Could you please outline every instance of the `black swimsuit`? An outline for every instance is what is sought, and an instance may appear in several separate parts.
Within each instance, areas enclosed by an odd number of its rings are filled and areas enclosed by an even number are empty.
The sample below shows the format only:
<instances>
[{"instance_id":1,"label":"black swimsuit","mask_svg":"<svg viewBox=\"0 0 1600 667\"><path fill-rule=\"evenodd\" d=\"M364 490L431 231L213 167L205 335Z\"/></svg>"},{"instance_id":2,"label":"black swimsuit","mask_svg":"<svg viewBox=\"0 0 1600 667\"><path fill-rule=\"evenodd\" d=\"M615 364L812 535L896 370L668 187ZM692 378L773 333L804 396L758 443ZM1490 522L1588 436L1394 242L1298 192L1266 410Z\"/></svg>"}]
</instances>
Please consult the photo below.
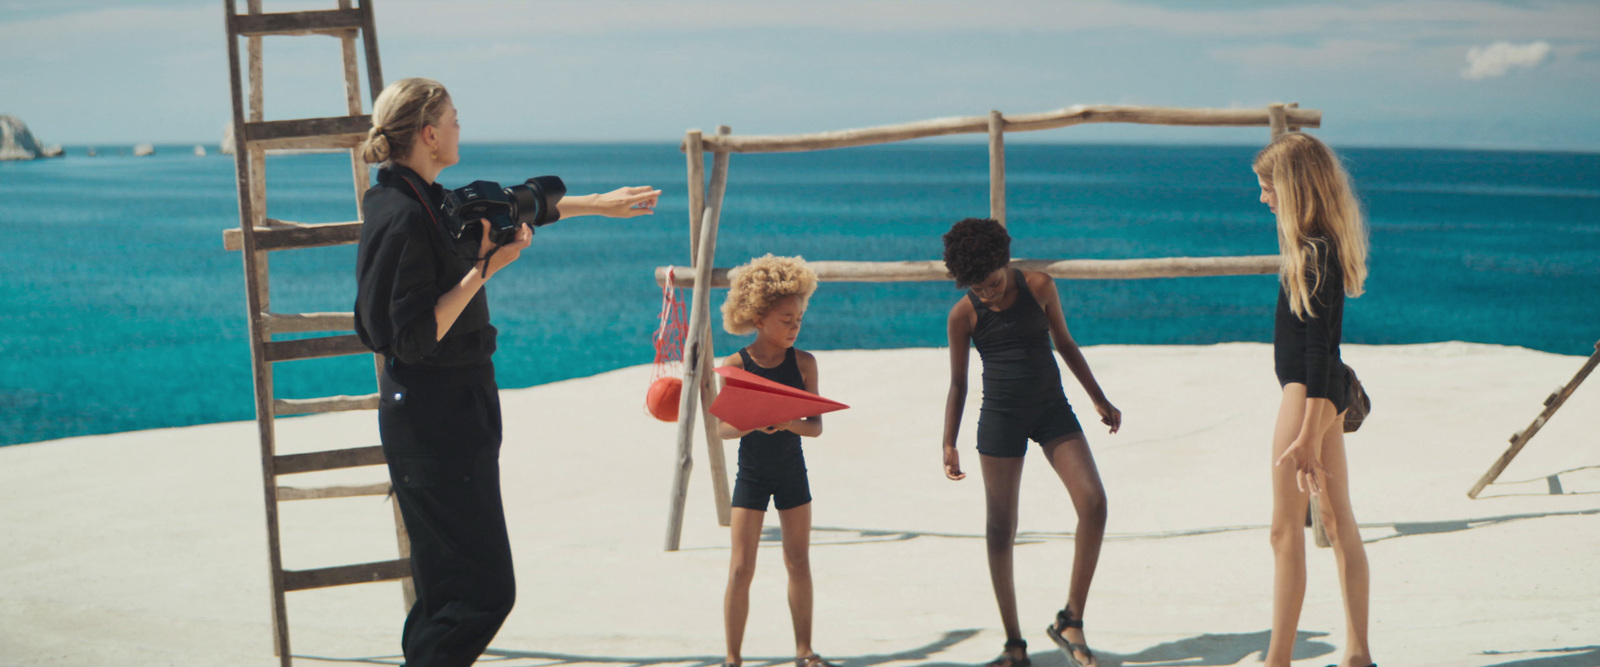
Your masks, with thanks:
<instances>
[{"instance_id":1,"label":"black swimsuit","mask_svg":"<svg viewBox=\"0 0 1600 667\"><path fill-rule=\"evenodd\" d=\"M740 439L737 474L731 502L732 506L766 512L769 497L780 511L804 505L811 501L808 478L799 435L786 429L771 434L756 429ZM784 362L773 368L760 367L744 348L739 351L744 370L766 379L804 390L805 384L798 365L795 347L787 350Z\"/></svg>"},{"instance_id":2,"label":"black swimsuit","mask_svg":"<svg viewBox=\"0 0 1600 667\"><path fill-rule=\"evenodd\" d=\"M1319 250L1321 283L1317 284L1308 265L1306 279L1308 287L1314 287L1311 302L1314 313L1303 320L1295 316L1289 306L1287 294L1281 285L1275 318L1274 346L1275 368L1280 386L1298 382L1307 386L1307 398L1327 398L1341 414L1348 406L1346 378L1340 352L1344 299L1344 277L1337 247L1320 238L1313 238L1308 241Z\"/></svg>"},{"instance_id":3,"label":"black swimsuit","mask_svg":"<svg viewBox=\"0 0 1600 667\"><path fill-rule=\"evenodd\" d=\"M1019 457L1025 455L1028 438L1043 444L1083 430L1065 397L1050 340L1049 325L1043 309L1034 297L1021 271L1012 268L1017 294L1014 304L1002 311L993 311L969 291L968 296L978 316L972 339L979 352L983 367L983 400L978 427L978 449L981 454L1000 457Z\"/></svg>"}]
</instances>

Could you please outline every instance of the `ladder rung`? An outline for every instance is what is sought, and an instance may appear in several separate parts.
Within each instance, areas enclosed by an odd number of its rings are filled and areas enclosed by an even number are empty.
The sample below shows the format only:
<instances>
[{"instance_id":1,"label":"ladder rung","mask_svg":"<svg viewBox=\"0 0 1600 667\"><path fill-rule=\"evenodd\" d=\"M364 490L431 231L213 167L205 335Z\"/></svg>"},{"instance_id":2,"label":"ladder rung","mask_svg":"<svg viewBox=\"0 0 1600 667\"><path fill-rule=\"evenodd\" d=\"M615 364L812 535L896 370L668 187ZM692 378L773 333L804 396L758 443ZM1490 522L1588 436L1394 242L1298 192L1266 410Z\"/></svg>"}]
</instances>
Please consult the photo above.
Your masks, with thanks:
<instances>
[{"instance_id":1,"label":"ladder rung","mask_svg":"<svg viewBox=\"0 0 1600 667\"><path fill-rule=\"evenodd\" d=\"M342 395L305 399L278 399L274 401L274 412L276 416L378 409L378 395L374 393L369 395L359 396Z\"/></svg>"},{"instance_id":2,"label":"ladder rung","mask_svg":"<svg viewBox=\"0 0 1600 667\"><path fill-rule=\"evenodd\" d=\"M312 488L304 488L281 486L277 487L277 497L279 501L337 498L366 496L385 495L389 493L391 484L386 482L376 484L360 486L335 486Z\"/></svg>"},{"instance_id":3,"label":"ladder rung","mask_svg":"<svg viewBox=\"0 0 1600 667\"><path fill-rule=\"evenodd\" d=\"M244 142L265 149L355 148L364 139L372 126L369 115L272 121L248 122L244 124Z\"/></svg>"},{"instance_id":4,"label":"ladder rung","mask_svg":"<svg viewBox=\"0 0 1600 667\"><path fill-rule=\"evenodd\" d=\"M396 560L298 571L285 570L283 574L285 591L292 591L407 578L411 576L408 558Z\"/></svg>"},{"instance_id":5,"label":"ladder rung","mask_svg":"<svg viewBox=\"0 0 1600 667\"><path fill-rule=\"evenodd\" d=\"M353 312L329 312L327 313L263 313L263 325L268 334L331 331L354 331Z\"/></svg>"},{"instance_id":6,"label":"ladder rung","mask_svg":"<svg viewBox=\"0 0 1600 667\"><path fill-rule=\"evenodd\" d=\"M362 27L361 13L359 9L327 10L275 13L234 15L234 25L236 33L241 36L287 35L298 35L358 29Z\"/></svg>"},{"instance_id":7,"label":"ladder rung","mask_svg":"<svg viewBox=\"0 0 1600 667\"><path fill-rule=\"evenodd\" d=\"M283 475L304 473L372 465L381 465L386 463L381 446L367 447L273 456L275 475Z\"/></svg>"},{"instance_id":8,"label":"ladder rung","mask_svg":"<svg viewBox=\"0 0 1600 667\"><path fill-rule=\"evenodd\" d=\"M320 224L267 227L255 227L253 231L257 251L272 251L329 246L355 243L359 241L361 221ZM239 228L224 229L224 247L228 250L243 250L243 231Z\"/></svg>"},{"instance_id":9,"label":"ladder rung","mask_svg":"<svg viewBox=\"0 0 1600 667\"><path fill-rule=\"evenodd\" d=\"M347 335L311 338L283 341L270 341L264 344L264 359L272 363L325 357L372 353L355 334Z\"/></svg>"}]
</instances>

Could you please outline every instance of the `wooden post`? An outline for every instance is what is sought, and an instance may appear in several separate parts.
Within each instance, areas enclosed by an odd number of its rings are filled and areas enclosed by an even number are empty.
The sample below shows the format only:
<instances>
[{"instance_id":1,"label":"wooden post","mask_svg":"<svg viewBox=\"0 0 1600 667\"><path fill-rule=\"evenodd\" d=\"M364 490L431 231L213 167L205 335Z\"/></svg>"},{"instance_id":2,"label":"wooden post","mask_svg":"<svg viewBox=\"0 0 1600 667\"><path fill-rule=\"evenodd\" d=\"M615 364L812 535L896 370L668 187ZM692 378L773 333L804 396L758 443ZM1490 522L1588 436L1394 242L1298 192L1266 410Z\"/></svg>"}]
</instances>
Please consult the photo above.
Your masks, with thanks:
<instances>
[{"instance_id":1,"label":"wooden post","mask_svg":"<svg viewBox=\"0 0 1600 667\"><path fill-rule=\"evenodd\" d=\"M1528 427L1514 434L1510 439L1511 447L1506 450L1474 485L1468 493L1469 498L1475 499L1482 490L1499 476L1514 458L1576 389L1600 364L1600 341L1595 344L1595 352L1571 380L1545 399L1545 407Z\"/></svg>"},{"instance_id":2,"label":"wooden post","mask_svg":"<svg viewBox=\"0 0 1600 667\"><path fill-rule=\"evenodd\" d=\"M686 132L684 144L687 166L687 183L689 218L689 263L692 265L696 258L700 234L700 228L705 206L705 179L704 152L700 130L690 130Z\"/></svg>"},{"instance_id":3,"label":"wooden post","mask_svg":"<svg viewBox=\"0 0 1600 667\"><path fill-rule=\"evenodd\" d=\"M1285 105L1281 103L1273 103L1268 106L1270 136L1271 140L1275 140L1288 131Z\"/></svg>"},{"instance_id":4,"label":"wooden post","mask_svg":"<svg viewBox=\"0 0 1600 667\"><path fill-rule=\"evenodd\" d=\"M1004 134L1004 121L999 110L991 110L988 117L990 184L990 217L998 221L1002 226L1006 226L1005 181Z\"/></svg>"},{"instance_id":5,"label":"wooden post","mask_svg":"<svg viewBox=\"0 0 1600 667\"><path fill-rule=\"evenodd\" d=\"M702 366L700 376L700 402L709 463L711 470L714 506L719 526L731 526L731 495L728 479L724 442L719 433L720 420L709 411L718 393L715 373L714 332L709 294L702 305L704 322ZM720 212L723 206L730 155L724 152L713 153L712 181L708 198L704 205L709 208L720 227ZM719 124L715 133L720 136L731 135L731 127ZM714 260L715 247L710 252Z\"/></svg>"},{"instance_id":6,"label":"wooden post","mask_svg":"<svg viewBox=\"0 0 1600 667\"><path fill-rule=\"evenodd\" d=\"M701 357L705 352L702 348L706 309L701 307L710 294L710 273L717 226L714 209L707 209L702 226L702 237L695 268L695 284L690 312L690 319L684 351L684 375L679 414L676 464L670 502L669 520L664 550L676 551L679 545L689 477L692 467L692 445L700 375L703 364Z\"/></svg>"}]
</instances>

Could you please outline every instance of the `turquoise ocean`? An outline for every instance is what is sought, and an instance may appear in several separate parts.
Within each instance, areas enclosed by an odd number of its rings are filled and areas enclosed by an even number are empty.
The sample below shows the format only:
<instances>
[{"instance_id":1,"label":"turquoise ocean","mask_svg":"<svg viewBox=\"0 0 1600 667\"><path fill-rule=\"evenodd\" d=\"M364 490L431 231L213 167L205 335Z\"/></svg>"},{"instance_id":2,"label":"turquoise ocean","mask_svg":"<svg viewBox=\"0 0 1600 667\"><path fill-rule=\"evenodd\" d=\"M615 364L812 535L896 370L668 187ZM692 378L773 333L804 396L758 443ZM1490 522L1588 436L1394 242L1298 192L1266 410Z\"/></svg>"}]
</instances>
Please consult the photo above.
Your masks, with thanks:
<instances>
[{"instance_id":1,"label":"turquoise ocean","mask_svg":"<svg viewBox=\"0 0 1600 667\"><path fill-rule=\"evenodd\" d=\"M222 230L238 225L232 156L194 157L189 146L158 146L156 156L135 158L101 146L99 158L69 146L66 159L0 163L0 445L140 429L253 418L242 257L222 248ZM1344 337L1349 344L1401 344L1456 340L1521 346L1566 355L1588 355L1600 333L1600 154L1352 148L1342 151L1370 219L1373 248L1368 293L1347 306ZM540 174L560 174L575 194L649 183L665 190L656 216L625 220L581 218L542 228L520 261L490 284L491 306L500 335L496 364L502 388L526 387L649 362L661 295L651 276L654 266L689 264L684 156L671 144L469 144L441 181L454 187L479 178L511 183ZM1014 256L1040 259L1248 255L1276 252L1272 217L1259 202L1249 163L1256 147L1013 144L1007 148L1008 206ZM728 267L767 252L840 260L936 259L940 235L955 219L987 215L987 152L982 144L928 143L798 154L733 156L716 264ZM1060 282L1067 321L1080 344L1196 344L1270 340L1276 287L1272 275L1186 279ZM945 313L959 293L948 283L824 284L812 302L799 345L812 350L943 346ZM305 223L356 219L347 155L307 154L268 158L269 216ZM354 245L273 254L271 300L276 312L348 310L353 302ZM370 393L374 385L369 357L279 363L275 376L279 398ZM718 355L748 341L719 333ZM642 405L643 387L621 405Z\"/></svg>"}]
</instances>

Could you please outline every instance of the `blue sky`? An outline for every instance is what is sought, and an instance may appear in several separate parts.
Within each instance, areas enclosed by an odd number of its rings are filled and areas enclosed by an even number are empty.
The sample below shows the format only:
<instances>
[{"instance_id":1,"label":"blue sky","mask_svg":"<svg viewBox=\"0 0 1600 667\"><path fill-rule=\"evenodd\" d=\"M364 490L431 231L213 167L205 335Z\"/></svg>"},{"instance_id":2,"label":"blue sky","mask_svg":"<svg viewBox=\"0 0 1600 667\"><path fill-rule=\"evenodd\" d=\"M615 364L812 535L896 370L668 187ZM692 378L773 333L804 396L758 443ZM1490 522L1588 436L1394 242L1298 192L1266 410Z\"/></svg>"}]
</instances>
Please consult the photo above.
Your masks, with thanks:
<instances>
[{"instance_id":1,"label":"blue sky","mask_svg":"<svg viewBox=\"0 0 1600 667\"><path fill-rule=\"evenodd\" d=\"M376 0L378 31L385 77L426 76L444 81L458 101L466 141L676 141L686 129L728 124L741 134L778 134L839 129L1000 110L1019 114L1094 103L1200 107L1251 107L1287 100L1324 111L1322 136L1339 145L1600 151L1600 2L1151 2L806 0L802 2L562 0L519 2L488 0ZM0 112L24 118L41 142L63 144L216 143L231 113L221 0L0 0ZM343 113L337 39L281 36L266 40L266 112L270 119ZM1084 126L1015 136L1012 141L1260 143L1262 130ZM334 2L264 0L266 12L333 7Z\"/></svg>"}]
</instances>

